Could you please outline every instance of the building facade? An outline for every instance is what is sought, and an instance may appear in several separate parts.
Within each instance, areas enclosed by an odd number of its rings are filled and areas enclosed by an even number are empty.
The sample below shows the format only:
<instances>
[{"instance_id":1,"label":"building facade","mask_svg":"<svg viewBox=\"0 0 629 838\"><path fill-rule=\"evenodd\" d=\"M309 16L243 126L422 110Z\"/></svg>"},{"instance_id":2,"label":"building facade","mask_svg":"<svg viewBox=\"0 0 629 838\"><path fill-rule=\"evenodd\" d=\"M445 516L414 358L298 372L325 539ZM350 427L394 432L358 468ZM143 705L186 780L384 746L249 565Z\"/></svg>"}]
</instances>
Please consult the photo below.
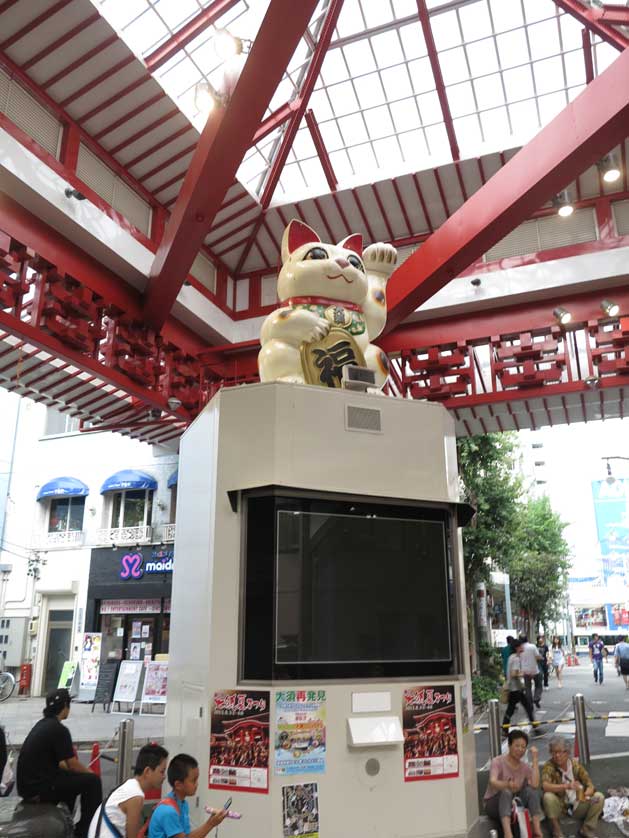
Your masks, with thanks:
<instances>
[{"instance_id":1,"label":"building facade","mask_svg":"<svg viewBox=\"0 0 629 838\"><path fill-rule=\"evenodd\" d=\"M0 451L4 508L0 561L0 655L6 668L17 674L22 663L30 665L30 692L37 696L56 686L63 662L78 660L84 631L102 631L106 659L141 658L167 652L175 522L177 455L170 449L152 446L117 434L79 431L78 421L24 397L17 408L18 396L0 390L3 447Z\"/></svg>"}]
</instances>

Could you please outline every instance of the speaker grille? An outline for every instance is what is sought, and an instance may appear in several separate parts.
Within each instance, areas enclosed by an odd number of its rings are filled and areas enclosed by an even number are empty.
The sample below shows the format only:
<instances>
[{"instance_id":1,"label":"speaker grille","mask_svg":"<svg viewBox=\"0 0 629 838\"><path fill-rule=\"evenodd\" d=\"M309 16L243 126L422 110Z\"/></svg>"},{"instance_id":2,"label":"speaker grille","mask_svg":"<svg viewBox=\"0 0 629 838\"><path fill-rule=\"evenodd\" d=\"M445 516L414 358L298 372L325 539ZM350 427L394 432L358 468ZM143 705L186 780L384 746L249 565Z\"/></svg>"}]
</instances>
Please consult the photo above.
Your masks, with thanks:
<instances>
[{"instance_id":1,"label":"speaker grille","mask_svg":"<svg viewBox=\"0 0 629 838\"><path fill-rule=\"evenodd\" d=\"M377 409L348 405L346 407L346 430L375 433L382 433L381 420L381 412Z\"/></svg>"}]
</instances>

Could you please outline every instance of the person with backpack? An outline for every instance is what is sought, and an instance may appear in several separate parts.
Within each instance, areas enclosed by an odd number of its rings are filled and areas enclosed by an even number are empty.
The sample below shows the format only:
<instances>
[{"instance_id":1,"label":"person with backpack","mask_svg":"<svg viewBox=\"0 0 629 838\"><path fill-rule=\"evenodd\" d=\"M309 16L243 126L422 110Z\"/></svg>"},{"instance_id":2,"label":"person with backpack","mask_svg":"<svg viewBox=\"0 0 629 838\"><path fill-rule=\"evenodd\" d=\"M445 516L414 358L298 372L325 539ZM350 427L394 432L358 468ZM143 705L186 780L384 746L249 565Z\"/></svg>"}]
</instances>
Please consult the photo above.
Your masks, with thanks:
<instances>
[{"instance_id":1,"label":"person with backpack","mask_svg":"<svg viewBox=\"0 0 629 838\"><path fill-rule=\"evenodd\" d=\"M622 675L626 688L629 689L629 644L625 636L616 646L614 650L614 659L619 675Z\"/></svg>"},{"instance_id":2,"label":"person with backpack","mask_svg":"<svg viewBox=\"0 0 629 838\"><path fill-rule=\"evenodd\" d=\"M223 821L227 814L227 810L221 810L213 814L200 826L194 829L191 828L189 808L186 798L196 796L199 778L199 769L197 759L184 753L174 756L169 765L167 773L168 781L172 789L171 793L158 804L151 817L147 838L203 838Z\"/></svg>"},{"instance_id":3,"label":"person with backpack","mask_svg":"<svg viewBox=\"0 0 629 838\"><path fill-rule=\"evenodd\" d=\"M88 838L139 838L142 832L141 827L142 813L146 792L150 790L161 789L166 773L168 753L163 747L157 744L148 744L141 748L137 757L133 777L113 790L102 806L95 813L89 828Z\"/></svg>"}]
</instances>

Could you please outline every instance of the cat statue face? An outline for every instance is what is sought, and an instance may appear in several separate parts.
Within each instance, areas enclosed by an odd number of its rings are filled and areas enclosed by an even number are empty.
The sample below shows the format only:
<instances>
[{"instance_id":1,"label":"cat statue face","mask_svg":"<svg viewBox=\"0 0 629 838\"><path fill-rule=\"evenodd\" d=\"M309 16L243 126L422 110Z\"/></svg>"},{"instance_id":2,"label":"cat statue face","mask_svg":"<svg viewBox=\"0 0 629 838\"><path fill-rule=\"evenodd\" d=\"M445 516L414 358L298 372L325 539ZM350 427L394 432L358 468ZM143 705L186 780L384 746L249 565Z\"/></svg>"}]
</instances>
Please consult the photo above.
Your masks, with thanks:
<instances>
[{"instance_id":1,"label":"cat statue face","mask_svg":"<svg viewBox=\"0 0 629 838\"><path fill-rule=\"evenodd\" d=\"M292 221L285 230L282 242L281 254L283 263L278 279L277 288L279 300L284 302L292 298L315 297L348 302L360 305L365 299L368 288L368 282L362 258L362 236L357 234L349 236L336 245L322 242L316 232L306 225L298 221Z\"/></svg>"}]
</instances>

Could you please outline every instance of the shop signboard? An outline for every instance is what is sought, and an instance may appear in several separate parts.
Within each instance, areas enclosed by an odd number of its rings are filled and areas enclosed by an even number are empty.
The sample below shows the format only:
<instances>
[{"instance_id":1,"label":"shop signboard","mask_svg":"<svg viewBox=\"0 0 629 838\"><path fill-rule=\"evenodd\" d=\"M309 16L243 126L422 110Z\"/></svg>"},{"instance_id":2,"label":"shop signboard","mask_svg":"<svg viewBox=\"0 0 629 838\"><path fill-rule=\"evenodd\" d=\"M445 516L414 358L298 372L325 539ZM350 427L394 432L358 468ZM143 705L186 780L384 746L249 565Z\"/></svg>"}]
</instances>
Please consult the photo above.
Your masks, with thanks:
<instances>
[{"instance_id":1,"label":"shop signboard","mask_svg":"<svg viewBox=\"0 0 629 838\"><path fill-rule=\"evenodd\" d=\"M75 662L65 661L61 671L58 683L58 689L64 688L72 692L74 682L77 669L77 663Z\"/></svg>"},{"instance_id":2,"label":"shop signboard","mask_svg":"<svg viewBox=\"0 0 629 838\"><path fill-rule=\"evenodd\" d=\"M211 719L209 787L249 792L268 793L270 691L225 690L214 693L210 709Z\"/></svg>"},{"instance_id":3,"label":"shop signboard","mask_svg":"<svg viewBox=\"0 0 629 838\"><path fill-rule=\"evenodd\" d=\"M113 698L113 703L130 703L134 704L137 698L143 666L142 661L123 660L120 664L116 686Z\"/></svg>"},{"instance_id":4,"label":"shop signboard","mask_svg":"<svg viewBox=\"0 0 629 838\"><path fill-rule=\"evenodd\" d=\"M276 692L275 775L288 775L310 773L324 773L326 765L326 694L324 690L288 690Z\"/></svg>"},{"instance_id":5,"label":"shop signboard","mask_svg":"<svg viewBox=\"0 0 629 838\"><path fill-rule=\"evenodd\" d=\"M98 682L100 663L101 659L102 637L101 633L84 633L82 638L80 659L79 664L80 678L79 683L79 700L89 701L93 700Z\"/></svg>"},{"instance_id":6,"label":"shop signboard","mask_svg":"<svg viewBox=\"0 0 629 838\"><path fill-rule=\"evenodd\" d=\"M167 698L168 666L168 662L150 661L145 664L145 676L142 697L142 705L147 704L166 704Z\"/></svg>"},{"instance_id":7,"label":"shop signboard","mask_svg":"<svg viewBox=\"0 0 629 838\"><path fill-rule=\"evenodd\" d=\"M161 599L113 599L111 600L102 600L100 607L100 614L107 614L121 615L131 614L159 614L161 611Z\"/></svg>"},{"instance_id":8,"label":"shop signboard","mask_svg":"<svg viewBox=\"0 0 629 838\"><path fill-rule=\"evenodd\" d=\"M404 782L458 777L459 770L456 717L455 690L454 685L438 685L409 688L404 690L403 702L404 754Z\"/></svg>"}]
</instances>

